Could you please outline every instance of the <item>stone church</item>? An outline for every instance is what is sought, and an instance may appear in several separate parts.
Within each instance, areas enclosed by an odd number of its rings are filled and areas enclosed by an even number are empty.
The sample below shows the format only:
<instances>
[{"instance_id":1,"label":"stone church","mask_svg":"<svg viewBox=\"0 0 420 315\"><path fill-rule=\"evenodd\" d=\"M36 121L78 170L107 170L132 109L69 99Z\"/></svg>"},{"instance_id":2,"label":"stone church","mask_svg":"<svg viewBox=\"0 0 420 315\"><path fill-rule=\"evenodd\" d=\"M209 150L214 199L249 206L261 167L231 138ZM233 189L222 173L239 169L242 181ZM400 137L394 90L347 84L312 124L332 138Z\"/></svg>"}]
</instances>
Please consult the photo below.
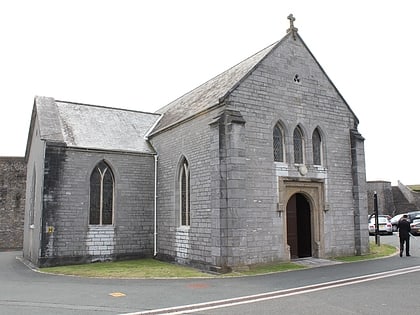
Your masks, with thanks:
<instances>
[{"instance_id":1,"label":"stone church","mask_svg":"<svg viewBox=\"0 0 420 315\"><path fill-rule=\"evenodd\" d=\"M364 139L358 131L358 119L299 35L293 17L289 15L290 27L283 38L182 96L154 113L128 110L61 101L48 97L35 97L26 152L27 170L27 184L24 235L24 257L40 267L45 266L142 257L151 257L220 272L251 265L283 261L303 257L330 257L368 253L367 204L364 152Z\"/></svg>"}]
</instances>

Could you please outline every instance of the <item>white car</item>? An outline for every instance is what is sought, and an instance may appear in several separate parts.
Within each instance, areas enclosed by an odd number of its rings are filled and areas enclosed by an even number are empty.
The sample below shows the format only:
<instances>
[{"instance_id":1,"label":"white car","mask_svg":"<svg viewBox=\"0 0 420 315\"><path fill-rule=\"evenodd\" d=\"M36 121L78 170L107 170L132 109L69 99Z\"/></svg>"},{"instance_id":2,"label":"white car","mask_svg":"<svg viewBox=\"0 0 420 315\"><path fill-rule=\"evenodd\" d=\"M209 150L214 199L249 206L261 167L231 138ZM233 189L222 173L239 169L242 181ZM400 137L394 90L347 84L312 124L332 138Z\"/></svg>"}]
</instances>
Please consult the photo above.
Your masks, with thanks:
<instances>
[{"instance_id":1,"label":"white car","mask_svg":"<svg viewBox=\"0 0 420 315\"><path fill-rule=\"evenodd\" d=\"M388 216L386 215L379 215L378 219L379 227L379 233L382 234L387 234L391 235L393 234L393 230L391 222ZM375 234L375 216L372 216L369 221L368 226L370 236Z\"/></svg>"},{"instance_id":2,"label":"white car","mask_svg":"<svg viewBox=\"0 0 420 315\"><path fill-rule=\"evenodd\" d=\"M411 228L411 233L414 235L420 235L420 216L416 216L418 217L414 217L412 223L410 224Z\"/></svg>"}]
</instances>

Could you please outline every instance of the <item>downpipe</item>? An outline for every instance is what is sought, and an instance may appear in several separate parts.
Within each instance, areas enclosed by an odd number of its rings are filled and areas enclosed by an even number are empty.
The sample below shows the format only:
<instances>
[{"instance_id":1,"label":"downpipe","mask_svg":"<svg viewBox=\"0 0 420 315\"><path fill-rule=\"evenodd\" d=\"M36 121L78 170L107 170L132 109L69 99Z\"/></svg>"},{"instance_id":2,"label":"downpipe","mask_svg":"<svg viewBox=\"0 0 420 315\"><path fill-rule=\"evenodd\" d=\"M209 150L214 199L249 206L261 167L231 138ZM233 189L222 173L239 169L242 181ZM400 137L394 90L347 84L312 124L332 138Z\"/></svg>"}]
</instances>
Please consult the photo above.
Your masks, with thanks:
<instances>
[{"instance_id":1,"label":"downpipe","mask_svg":"<svg viewBox=\"0 0 420 315\"><path fill-rule=\"evenodd\" d=\"M157 253L157 177L158 155L154 155L154 159L155 163L154 168L154 213L154 252L153 257L156 257Z\"/></svg>"}]
</instances>

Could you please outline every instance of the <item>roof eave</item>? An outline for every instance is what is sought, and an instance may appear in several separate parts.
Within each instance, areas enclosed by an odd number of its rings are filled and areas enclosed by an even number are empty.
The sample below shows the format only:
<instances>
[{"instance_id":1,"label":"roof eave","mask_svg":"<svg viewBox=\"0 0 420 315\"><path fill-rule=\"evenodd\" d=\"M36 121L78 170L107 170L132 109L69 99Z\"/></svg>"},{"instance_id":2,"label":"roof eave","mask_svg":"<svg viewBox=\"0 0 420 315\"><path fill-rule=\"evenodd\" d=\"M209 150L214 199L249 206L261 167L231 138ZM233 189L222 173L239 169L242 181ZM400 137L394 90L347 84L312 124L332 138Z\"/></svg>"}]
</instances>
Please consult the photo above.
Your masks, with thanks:
<instances>
[{"instance_id":1,"label":"roof eave","mask_svg":"<svg viewBox=\"0 0 420 315\"><path fill-rule=\"evenodd\" d=\"M167 130L175 128L175 127L193 119L206 113L214 110L215 109L225 105L224 100L222 103L219 98L219 102L215 104L189 116L185 118L179 120L175 122L160 129L154 130L148 135L148 139Z\"/></svg>"},{"instance_id":2,"label":"roof eave","mask_svg":"<svg viewBox=\"0 0 420 315\"><path fill-rule=\"evenodd\" d=\"M75 146L70 146L65 143L61 142L51 141L46 141L46 144L49 146L61 147L65 147L72 150L79 151L92 151L99 152L118 153L136 155L156 155L156 151L152 150L150 152L131 150L112 149L100 148L91 147Z\"/></svg>"}]
</instances>

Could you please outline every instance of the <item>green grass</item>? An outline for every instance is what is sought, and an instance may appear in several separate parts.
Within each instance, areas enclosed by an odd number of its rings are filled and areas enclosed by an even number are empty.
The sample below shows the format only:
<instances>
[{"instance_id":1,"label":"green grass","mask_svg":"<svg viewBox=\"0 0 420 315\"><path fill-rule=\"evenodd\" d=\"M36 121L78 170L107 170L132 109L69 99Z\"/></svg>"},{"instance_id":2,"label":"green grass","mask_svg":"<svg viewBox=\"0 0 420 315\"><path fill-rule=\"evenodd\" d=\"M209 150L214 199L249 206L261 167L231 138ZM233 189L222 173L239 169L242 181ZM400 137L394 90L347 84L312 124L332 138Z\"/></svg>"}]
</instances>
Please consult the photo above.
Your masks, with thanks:
<instances>
[{"instance_id":1,"label":"green grass","mask_svg":"<svg viewBox=\"0 0 420 315\"><path fill-rule=\"evenodd\" d=\"M307 267L291 262L272 264L251 266L245 270L241 270L221 275L209 274L193 268L174 264L160 261L153 259L140 259L134 260L111 262L101 262L79 265L74 265L42 268L41 271L47 273L87 277L112 278L134 279L139 278L200 278L223 277L248 276L295 270ZM396 248L385 244L377 247L374 243L370 243L370 253L362 256L353 256L336 258L336 260L344 262L352 262L389 256L396 252Z\"/></svg>"},{"instance_id":2,"label":"green grass","mask_svg":"<svg viewBox=\"0 0 420 315\"><path fill-rule=\"evenodd\" d=\"M407 186L413 190L413 191L420 192L420 185L409 185Z\"/></svg>"},{"instance_id":3,"label":"green grass","mask_svg":"<svg viewBox=\"0 0 420 315\"><path fill-rule=\"evenodd\" d=\"M300 265L288 262L275 264L252 266L248 269L219 275L215 274L206 273L194 268L173 264L152 259L141 259L137 260L110 262L100 262L87 264L40 268L40 271L54 274L69 275L85 277L114 278L198 278L224 277L245 276L262 274L300 269L305 267Z\"/></svg>"},{"instance_id":4,"label":"green grass","mask_svg":"<svg viewBox=\"0 0 420 315\"><path fill-rule=\"evenodd\" d=\"M79 265L75 265L52 267L50 267L39 269L43 272L58 274L79 276L86 277L117 278L175 278L184 277L188 278L193 277L204 277L208 275L196 269L188 267L164 262L153 259L140 259L136 260L132 260L112 262L101 262Z\"/></svg>"},{"instance_id":5,"label":"green grass","mask_svg":"<svg viewBox=\"0 0 420 315\"><path fill-rule=\"evenodd\" d=\"M372 259L390 256L396 252L396 248L393 246L385 244L380 244L382 245L378 246L373 242L371 242L370 245L370 253L366 255L356 256L339 257L335 260L346 262L354 262L364 260Z\"/></svg>"}]
</instances>

